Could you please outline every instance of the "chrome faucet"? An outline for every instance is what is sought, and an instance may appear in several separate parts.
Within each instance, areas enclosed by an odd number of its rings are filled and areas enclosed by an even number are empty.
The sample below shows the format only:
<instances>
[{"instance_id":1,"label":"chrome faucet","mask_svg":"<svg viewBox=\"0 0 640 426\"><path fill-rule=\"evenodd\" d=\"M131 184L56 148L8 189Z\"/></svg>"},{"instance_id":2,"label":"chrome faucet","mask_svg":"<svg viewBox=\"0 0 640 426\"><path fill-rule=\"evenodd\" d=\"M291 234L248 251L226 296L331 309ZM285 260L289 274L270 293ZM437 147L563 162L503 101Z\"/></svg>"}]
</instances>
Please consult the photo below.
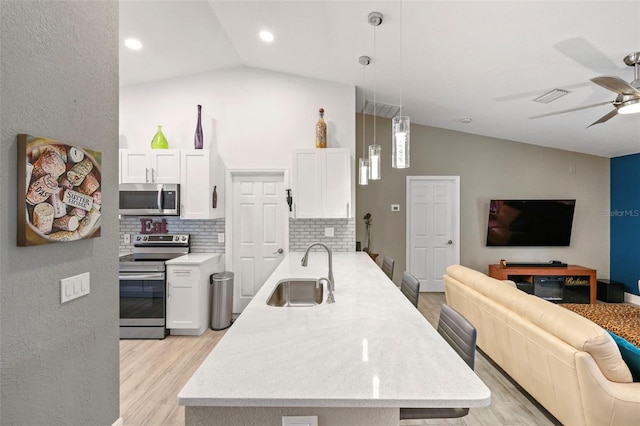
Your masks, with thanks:
<instances>
[{"instance_id":1,"label":"chrome faucet","mask_svg":"<svg viewBox=\"0 0 640 426\"><path fill-rule=\"evenodd\" d=\"M332 267L332 253L330 248L325 244L320 242L316 242L308 246L302 259L301 260L301 265L306 268L308 261L308 257L310 249L315 246L320 246L325 248L328 254L328 267L329 269L327 281L328 281L328 286L329 296L326 303L333 303L333 293L332 293L335 289L335 284Z\"/></svg>"},{"instance_id":2,"label":"chrome faucet","mask_svg":"<svg viewBox=\"0 0 640 426\"><path fill-rule=\"evenodd\" d=\"M326 303L329 304L336 302L335 301L332 289L330 283L329 279L325 277L323 277L318 279L317 284L317 285L321 285L321 284L324 280L327 284L328 292L327 300Z\"/></svg>"}]
</instances>

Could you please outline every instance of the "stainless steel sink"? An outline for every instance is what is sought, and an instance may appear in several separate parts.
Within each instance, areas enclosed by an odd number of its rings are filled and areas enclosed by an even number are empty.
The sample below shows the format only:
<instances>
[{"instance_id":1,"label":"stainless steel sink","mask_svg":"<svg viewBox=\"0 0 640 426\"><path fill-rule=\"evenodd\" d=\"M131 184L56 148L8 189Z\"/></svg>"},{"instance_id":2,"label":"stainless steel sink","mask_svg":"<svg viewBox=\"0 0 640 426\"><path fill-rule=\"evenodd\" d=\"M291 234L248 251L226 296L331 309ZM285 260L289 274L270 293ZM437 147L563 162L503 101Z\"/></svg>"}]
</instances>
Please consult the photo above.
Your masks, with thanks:
<instances>
[{"instance_id":1,"label":"stainless steel sink","mask_svg":"<svg viewBox=\"0 0 640 426\"><path fill-rule=\"evenodd\" d=\"M267 301L267 305L279 307L308 307L315 306L322 303L323 295L323 287L322 283L315 279L284 279L279 281L274 290Z\"/></svg>"}]
</instances>

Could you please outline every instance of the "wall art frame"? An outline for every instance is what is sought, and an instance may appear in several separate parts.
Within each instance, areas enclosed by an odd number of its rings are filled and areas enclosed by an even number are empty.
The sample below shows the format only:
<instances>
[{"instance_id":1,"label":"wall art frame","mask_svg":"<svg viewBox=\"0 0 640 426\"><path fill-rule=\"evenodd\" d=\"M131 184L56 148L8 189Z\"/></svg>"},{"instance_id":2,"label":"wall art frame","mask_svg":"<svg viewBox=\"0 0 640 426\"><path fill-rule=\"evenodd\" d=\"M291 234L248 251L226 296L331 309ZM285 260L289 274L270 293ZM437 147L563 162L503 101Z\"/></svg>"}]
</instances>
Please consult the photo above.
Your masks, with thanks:
<instances>
[{"instance_id":1,"label":"wall art frame","mask_svg":"<svg viewBox=\"0 0 640 426\"><path fill-rule=\"evenodd\" d=\"M17 201L17 246L40 245L59 242L67 242L99 237L101 232L102 198L101 183L102 175L101 152L43 137L36 137L26 134L18 134Z\"/></svg>"}]
</instances>

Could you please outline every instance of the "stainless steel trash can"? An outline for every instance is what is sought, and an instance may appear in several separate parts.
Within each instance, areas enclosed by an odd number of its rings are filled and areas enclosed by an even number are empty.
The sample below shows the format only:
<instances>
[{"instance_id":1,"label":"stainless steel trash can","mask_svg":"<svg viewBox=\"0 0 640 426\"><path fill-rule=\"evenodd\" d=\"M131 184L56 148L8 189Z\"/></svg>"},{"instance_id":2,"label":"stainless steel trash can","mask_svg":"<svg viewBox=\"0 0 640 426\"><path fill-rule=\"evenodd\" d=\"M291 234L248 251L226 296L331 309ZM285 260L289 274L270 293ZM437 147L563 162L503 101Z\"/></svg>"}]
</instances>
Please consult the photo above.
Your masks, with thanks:
<instances>
[{"instance_id":1,"label":"stainless steel trash can","mask_svg":"<svg viewBox=\"0 0 640 426\"><path fill-rule=\"evenodd\" d=\"M211 319L210 324L210 328L214 330L221 330L227 328L231 325L232 319L233 294L234 276L233 272L225 271L211 275L210 282L212 286L210 294Z\"/></svg>"}]
</instances>

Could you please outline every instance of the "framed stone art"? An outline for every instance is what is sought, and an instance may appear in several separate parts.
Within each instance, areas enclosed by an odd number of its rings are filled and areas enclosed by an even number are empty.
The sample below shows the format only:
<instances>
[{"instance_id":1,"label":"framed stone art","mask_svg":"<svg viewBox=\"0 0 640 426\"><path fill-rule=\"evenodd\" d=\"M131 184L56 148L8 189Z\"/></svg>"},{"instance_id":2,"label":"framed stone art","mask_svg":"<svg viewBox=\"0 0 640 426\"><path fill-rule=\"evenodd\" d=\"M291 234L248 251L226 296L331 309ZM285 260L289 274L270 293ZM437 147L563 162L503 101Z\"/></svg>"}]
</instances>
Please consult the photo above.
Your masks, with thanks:
<instances>
[{"instance_id":1,"label":"framed stone art","mask_svg":"<svg viewBox=\"0 0 640 426\"><path fill-rule=\"evenodd\" d=\"M101 153L77 146L41 137L18 134L18 213L17 242L18 246L26 246L73 241L100 236L102 199L101 184Z\"/></svg>"}]
</instances>

